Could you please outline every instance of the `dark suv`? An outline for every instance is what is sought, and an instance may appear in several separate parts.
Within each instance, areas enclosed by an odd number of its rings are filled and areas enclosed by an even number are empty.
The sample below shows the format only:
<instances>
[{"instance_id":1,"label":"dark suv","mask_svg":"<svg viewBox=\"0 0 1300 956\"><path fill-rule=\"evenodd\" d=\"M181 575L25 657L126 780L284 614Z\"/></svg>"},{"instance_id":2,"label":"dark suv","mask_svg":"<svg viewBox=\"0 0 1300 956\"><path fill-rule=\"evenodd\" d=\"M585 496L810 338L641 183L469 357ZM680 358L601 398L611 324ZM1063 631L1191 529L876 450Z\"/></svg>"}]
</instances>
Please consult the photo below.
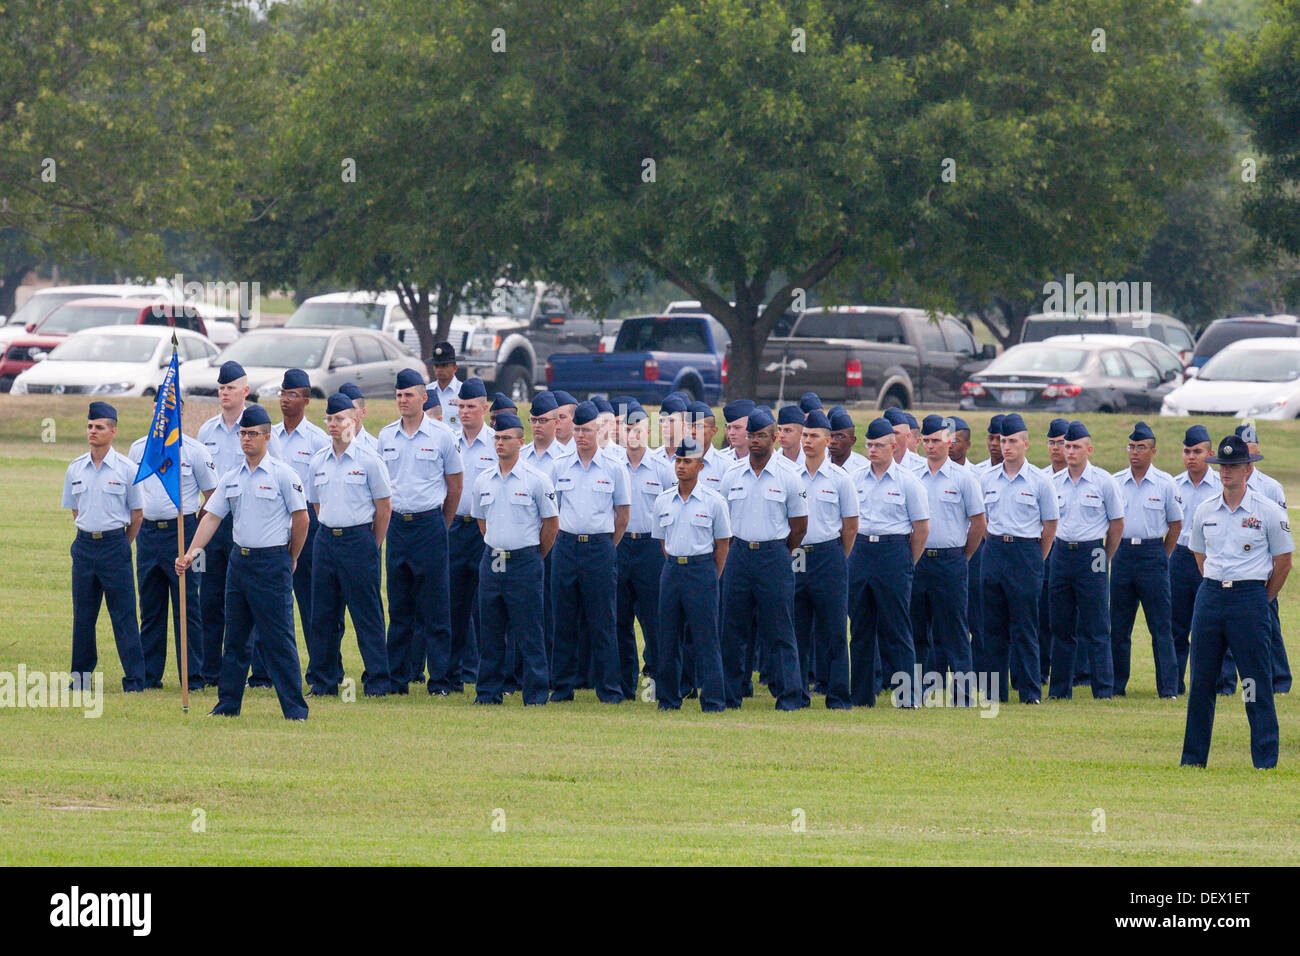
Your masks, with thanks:
<instances>
[{"instance_id":1,"label":"dark suv","mask_svg":"<svg viewBox=\"0 0 1300 956\"><path fill-rule=\"evenodd\" d=\"M1261 315L1223 318L1211 322L1204 330L1197 341L1190 365L1199 368L1226 346L1241 339L1271 337L1300 337L1300 319L1293 315L1277 314L1269 316Z\"/></svg>"}]
</instances>

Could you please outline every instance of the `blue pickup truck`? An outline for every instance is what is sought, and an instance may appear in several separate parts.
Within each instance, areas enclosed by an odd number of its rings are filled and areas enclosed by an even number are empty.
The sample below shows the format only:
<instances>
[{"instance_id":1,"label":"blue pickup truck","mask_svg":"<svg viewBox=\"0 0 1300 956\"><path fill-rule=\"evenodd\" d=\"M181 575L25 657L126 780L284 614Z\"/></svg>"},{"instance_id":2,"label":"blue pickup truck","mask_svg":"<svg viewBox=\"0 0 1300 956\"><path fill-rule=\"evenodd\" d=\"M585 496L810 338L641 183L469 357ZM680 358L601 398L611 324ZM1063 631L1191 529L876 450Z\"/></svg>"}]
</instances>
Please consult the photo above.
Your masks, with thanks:
<instances>
[{"instance_id":1,"label":"blue pickup truck","mask_svg":"<svg viewBox=\"0 0 1300 956\"><path fill-rule=\"evenodd\" d=\"M714 406L722 395L724 363L729 337L722 325L711 316L674 314L635 317L624 319L611 352L552 354L546 366L547 388L563 389L576 397L631 395L640 401L657 403L676 389Z\"/></svg>"}]
</instances>

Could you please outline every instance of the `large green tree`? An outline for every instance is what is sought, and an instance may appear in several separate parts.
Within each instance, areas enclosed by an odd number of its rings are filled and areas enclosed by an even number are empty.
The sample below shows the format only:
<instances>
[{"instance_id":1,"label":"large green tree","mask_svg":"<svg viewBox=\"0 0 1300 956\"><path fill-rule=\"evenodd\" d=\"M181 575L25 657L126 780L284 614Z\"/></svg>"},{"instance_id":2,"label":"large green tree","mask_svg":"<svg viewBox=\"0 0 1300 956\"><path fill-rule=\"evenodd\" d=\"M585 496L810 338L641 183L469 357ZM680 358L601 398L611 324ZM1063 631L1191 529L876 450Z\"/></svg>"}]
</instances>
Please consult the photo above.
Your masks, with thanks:
<instances>
[{"instance_id":1,"label":"large green tree","mask_svg":"<svg viewBox=\"0 0 1300 956\"><path fill-rule=\"evenodd\" d=\"M95 260L109 267L143 273L166 268L161 230L204 228L228 213L239 161L239 117L253 115L265 92L245 62L256 17L243 5L215 0L0 0L0 254L0 314L12 310L14 287L28 269L47 260L70 262Z\"/></svg>"}]
</instances>

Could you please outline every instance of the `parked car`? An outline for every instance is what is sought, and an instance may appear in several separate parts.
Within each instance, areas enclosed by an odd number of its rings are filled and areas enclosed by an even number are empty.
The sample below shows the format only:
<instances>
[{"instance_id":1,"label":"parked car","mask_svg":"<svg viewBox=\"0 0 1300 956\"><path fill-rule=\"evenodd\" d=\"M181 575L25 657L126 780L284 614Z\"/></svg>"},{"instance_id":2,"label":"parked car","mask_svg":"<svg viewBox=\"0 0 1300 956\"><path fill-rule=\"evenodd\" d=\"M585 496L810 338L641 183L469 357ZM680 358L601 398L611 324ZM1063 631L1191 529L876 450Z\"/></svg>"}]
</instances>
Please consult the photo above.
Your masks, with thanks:
<instances>
[{"instance_id":1,"label":"parked car","mask_svg":"<svg viewBox=\"0 0 1300 956\"><path fill-rule=\"evenodd\" d=\"M537 389L545 387L546 362L556 354L596 352L603 338L618 331L619 320L605 320L574 312L564 291L541 282L515 283L499 280L490 294L472 299L454 322L451 342L456 349L460 374L464 377L477 376L484 381L489 391L502 391L517 402L529 400Z\"/></svg>"},{"instance_id":2,"label":"parked car","mask_svg":"<svg viewBox=\"0 0 1300 956\"><path fill-rule=\"evenodd\" d=\"M137 396L151 396L156 394L172 357L171 329L152 325L122 325L90 328L72 335L14 379L12 394L75 394ZM217 354L217 347L205 337L180 328L176 332L178 353L181 361L207 359Z\"/></svg>"},{"instance_id":3,"label":"parked car","mask_svg":"<svg viewBox=\"0 0 1300 956\"><path fill-rule=\"evenodd\" d=\"M423 372L423 363L383 333L363 328L273 328L252 330L213 358L187 362L181 368L182 394L198 396L216 396L219 367L226 361L236 361L245 369L253 400L269 399L278 394L285 369L296 367L307 372L313 397L325 398L346 381L353 381L367 397L392 397L397 371L408 368Z\"/></svg>"},{"instance_id":4,"label":"parked car","mask_svg":"<svg viewBox=\"0 0 1300 956\"><path fill-rule=\"evenodd\" d=\"M880 408L894 406L909 408L921 403L956 402L962 384L994 356L994 346L978 346L968 328L952 316L940 316L934 321L925 310L901 307L847 306L809 309L800 316L785 315L780 318L760 357L756 399L774 400L781 394L782 367L785 371L784 396L797 395L811 389L830 402L872 402Z\"/></svg>"},{"instance_id":5,"label":"parked car","mask_svg":"<svg viewBox=\"0 0 1300 956\"><path fill-rule=\"evenodd\" d=\"M1169 381L1181 386L1185 377L1185 364L1174 350L1152 338L1109 334L1056 335L1045 340L1049 343L1059 343L1066 345L1079 342L1106 345L1123 350L1130 349L1151 361L1160 373L1163 381Z\"/></svg>"},{"instance_id":6,"label":"parked car","mask_svg":"<svg viewBox=\"0 0 1300 956\"><path fill-rule=\"evenodd\" d=\"M240 318L237 312L227 308L204 302L193 305L196 309L201 310L209 339L219 348L223 348L233 343L241 335Z\"/></svg>"},{"instance_id":7,"label":"parked car","mask_svg":"<svg viewBox=\"0 0 1300 956\"><path fill-rule=\"evenodd\" d=\"M729 337L722 325L708 315L679 314L635 317L623 319L612 352L553 354L547 363L546 380L548 387L564 389L580 399L597 395L630 395L642 401L660 402L670 391L681 390L695 399L715 405L723 392L722 369Z\"/></svg>"},{"instance_id":8,"label":"parked car","mask_svg":"<svg viewBox=\"0 0 1300 956\"><path fill-rule=\"evenodd\" d=\"M70 336L85 329L102 326L127 325L173 326L179 329L188 329L206 337L206 327L202 315L193 307L150 297L129 297L125 298L81 298L59 305L34 326L34 330L18 336L6 346L0 362L0 391L8 391L15 377Z\"/></svg>"},{"instance_id":9,"label":"parked car","mask_svg":"<svg viewBox=\"0 0 1300 956\"><path fill-rule=\"evenodd\" d=\"M1041 342L1053 336L1065 334L1112 334L1150 338L1167 345L1179 355L1185 365L1191 360L1194 338L1189 328L1177 318L1160 313L1125 312L1106 315L1082 315L1055 313L1029 315L1024 323L1020 343Z\"/></svg>"},{"instance_id":10,"label":"parked car","mask_svg":"<svg viewBox=\"0 0 1300 956\"><path fill-rule=\"evenodd\" d=\"M1244 339L1261 338L1289 338L1300 337L1300 319L1293 315L1285 314L1231 317L1215 320L1204 329L1197 341L1190 365L1196 368L1203 366L1215 355L1230 344Z\"/></svg>"},{"instance_id":11,"label":"parked car","mask_svg":"<svg viewBox=\"0 0 1300 956\"><path fill-rule=\"evenodd\" d=\"M56 307L78 299L89 298L123 298L144 296L152 299L174 300L174 293L170 287L161 285L151 286L128 284L106 284L98 285L53 286L36 290L30 297L5 320L0 330L0 343L11 341L25 332L29 332Z\"/></svg>"},{"instance_id":12,"label":"parked car","mask_svg":"<svg viewBox=\"0 0 1300 956\"><path fill-rule=\"evenodd\" d=\"M1161 415L1227 415L1265 419L1292 419L1300 415L1300 337L1281 338L1249 338L1230 343L1208 360L1184 385L1165 396L1161 409Z\"/></svg>"},{"instance_id":13,"label":"parked car","mask_svg":"<svg viewBox=\"0 0 1300 956\"><path fill-rule=\"evenodd\" d=\"M1162 374L1152 362L1132 349L1101 342L1078 341L1070 342L1041 342L1016 345L1006 351L962 386L961 408L969 410L1026 410L1066 413L1136 411L1158 411L1164 397L1176 386L1172 376Z\"/></svg>"}]
</instances>

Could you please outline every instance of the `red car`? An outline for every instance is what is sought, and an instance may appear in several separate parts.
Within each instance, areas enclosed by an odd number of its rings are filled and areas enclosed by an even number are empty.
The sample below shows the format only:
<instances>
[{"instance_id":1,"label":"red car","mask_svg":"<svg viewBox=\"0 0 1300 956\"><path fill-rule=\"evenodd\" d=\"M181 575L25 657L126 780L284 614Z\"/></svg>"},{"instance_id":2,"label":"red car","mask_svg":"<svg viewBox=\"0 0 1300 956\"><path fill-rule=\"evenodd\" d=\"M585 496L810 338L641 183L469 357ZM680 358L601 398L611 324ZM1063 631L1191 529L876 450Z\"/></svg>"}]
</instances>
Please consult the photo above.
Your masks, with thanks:
<instances>
[{"instance_id":1,"label":"red car","mask_svg":"<svg viewBox=\"0 0 1300 956\"><path fill-rule=\"evenodd\" d=\"M193 306L179 305L157 299L141 298L86 298L64 303L47 314L39 323L28 327L28 332L15 338L6 346L0 362L0 392L9 392L16 375L33 365L37 354L48 352L73 334L92 327L120 325L166 325L191 330L207 337L207 331L202 316Z\"/></svg>"}]
</instances>

